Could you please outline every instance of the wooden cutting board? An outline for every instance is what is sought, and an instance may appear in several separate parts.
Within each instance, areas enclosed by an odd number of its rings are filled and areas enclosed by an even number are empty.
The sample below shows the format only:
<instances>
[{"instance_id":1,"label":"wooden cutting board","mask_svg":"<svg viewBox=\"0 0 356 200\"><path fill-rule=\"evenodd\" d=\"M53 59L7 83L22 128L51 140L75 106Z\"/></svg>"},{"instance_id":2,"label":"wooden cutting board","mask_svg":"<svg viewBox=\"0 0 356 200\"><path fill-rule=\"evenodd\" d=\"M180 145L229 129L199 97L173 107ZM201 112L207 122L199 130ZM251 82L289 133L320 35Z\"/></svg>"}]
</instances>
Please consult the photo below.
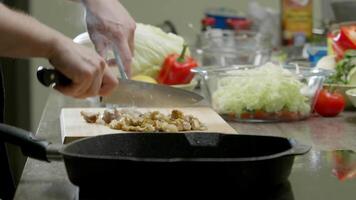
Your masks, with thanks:
<instances>
[{"instance_id":1,"label":"wooden cutting board","mask_svg":"<svg viewBox=\"0 0 356 200\"><path fill-rule=\"evenodd\" d=\"M99 112L102 113L106 108L63 108L61 112L60 120L61 126L61 134L63 143L67 143L75 140L81 138L99 135L109 134L116 133L128 133L120 130L115 130L108 127L104 125L98 124L91 124L86 122L80 114L81 111ZM236 131L221 118L215 111L210 108L206 107L186 107L182 108L136 108L139 112L155 111L159 111L165 114L171 113L172 109L177 109L182 111L186 115L190 114L196 117L203 123L208 127L204 132L208 132L231 133L236 133Z\"/></svg>"}]
</instances>

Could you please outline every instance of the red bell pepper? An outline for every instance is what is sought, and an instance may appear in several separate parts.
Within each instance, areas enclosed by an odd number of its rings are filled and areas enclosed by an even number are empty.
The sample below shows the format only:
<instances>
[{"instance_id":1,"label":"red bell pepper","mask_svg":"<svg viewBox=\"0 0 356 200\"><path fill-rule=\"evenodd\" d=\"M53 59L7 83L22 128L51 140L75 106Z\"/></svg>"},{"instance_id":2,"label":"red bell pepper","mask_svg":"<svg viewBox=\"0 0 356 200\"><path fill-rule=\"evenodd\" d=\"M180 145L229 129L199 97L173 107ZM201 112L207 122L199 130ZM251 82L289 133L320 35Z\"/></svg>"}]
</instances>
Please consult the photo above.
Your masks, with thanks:
<instances>
[{"instance_id":1,"label":"red bell pepper","mask_svg":"<svg viewBox=\"0 0 356 200\"><path fill-rule=\"evenodd\" d=\"M176 85L181 84L185 84L189 83L192 79L194 75L191 71L191 69L197 66L198 66L197 61L195 60L191 57L185 56L186 51L187 49L187 45L183 45L183 49L181 54L172 54L166 57L161 67L161 69L157 80L159 84Z\"/></svg>"},{"instance_id":2,"label":"red bell pepper","mask_svg":"<svg viewBox=\"0 0 356 200\"><path fill-rule=\"evenodd\" d=\"M335 53L337 57L337 60L339 60L343 58L345 52L349 49L356 49L356 25L346 25L341 27L339 32L332 36L333 40L333 42L332 46Z\"/></svg>"},{"instance_id":3,"label":"red bell pepper","mask_svg":"<svg viewBox=\"0 0 356 200\"><path fill-rule=\"evenodd\" d=\"M340 37L340 41L342 44L344 48L351 49L356 49L356 25L352 25L348 26L342 26L341 28Z\"/></svg>"}]
</instances>

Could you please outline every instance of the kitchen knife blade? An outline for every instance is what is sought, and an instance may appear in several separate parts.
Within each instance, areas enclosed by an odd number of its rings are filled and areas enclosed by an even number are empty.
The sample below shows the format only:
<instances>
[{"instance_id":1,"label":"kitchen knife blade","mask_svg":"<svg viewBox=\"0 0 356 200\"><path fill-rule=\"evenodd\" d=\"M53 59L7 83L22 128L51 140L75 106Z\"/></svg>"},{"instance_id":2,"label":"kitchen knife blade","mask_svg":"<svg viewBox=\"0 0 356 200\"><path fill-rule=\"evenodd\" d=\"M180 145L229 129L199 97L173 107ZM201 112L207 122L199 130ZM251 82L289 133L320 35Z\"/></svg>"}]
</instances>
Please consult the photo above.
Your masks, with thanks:
<instances>
[{"instance_id":1,"label":"kitchen knife blade","mask_svg":"<svg viewBox=\"0 0 356 200\"><path fill-rule=\"evenodd\" d=\"M138 107L168 107L191 106L195 104L202 104L203 97L196 93L185 90L164 85L154 84L142 82L126 79L119 79L119 86L113 91L111 95L103 99L103 103L116 106L117 105L121 107L135 106ZM51 69L47 69L43 67L39 67L37 73L37 77L40 82L46 87L50 86L54 84L67 85L71 83L71 80L70 80L57 70Z\"/></svg>"}]
</instances>

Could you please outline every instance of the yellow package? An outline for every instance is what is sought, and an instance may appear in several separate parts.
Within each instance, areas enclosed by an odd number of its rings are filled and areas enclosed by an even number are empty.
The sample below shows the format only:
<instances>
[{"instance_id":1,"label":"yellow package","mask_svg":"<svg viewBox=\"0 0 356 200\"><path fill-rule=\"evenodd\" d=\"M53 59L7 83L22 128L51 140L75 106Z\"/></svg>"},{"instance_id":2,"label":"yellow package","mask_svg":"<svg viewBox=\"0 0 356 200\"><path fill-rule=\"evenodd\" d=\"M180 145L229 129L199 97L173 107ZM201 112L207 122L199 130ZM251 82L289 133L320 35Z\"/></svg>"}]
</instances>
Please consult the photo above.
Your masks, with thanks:
<instances>
[{"instance_id":1,"label":"yellow package","mask_svg":"<svg viewBox=\"0 0 356 200\"><path fill-rule=\"evenodd\" d=\"M282 37L284 45L301 45L310 40L312 36L313 20L313 4L312 0L281 0L282 18Z\"/></svg>"}]
</instances>

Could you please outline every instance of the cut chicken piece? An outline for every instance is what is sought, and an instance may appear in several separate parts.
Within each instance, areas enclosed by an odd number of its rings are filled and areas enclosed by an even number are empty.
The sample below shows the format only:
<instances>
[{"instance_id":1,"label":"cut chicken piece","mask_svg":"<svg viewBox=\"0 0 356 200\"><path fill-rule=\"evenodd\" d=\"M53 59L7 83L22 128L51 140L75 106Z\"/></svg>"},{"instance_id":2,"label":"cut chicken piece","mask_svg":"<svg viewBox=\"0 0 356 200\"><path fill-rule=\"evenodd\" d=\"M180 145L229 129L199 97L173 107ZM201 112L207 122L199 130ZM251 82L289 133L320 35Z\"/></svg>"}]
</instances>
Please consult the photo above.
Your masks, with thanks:
<instances>
[{"instance_id":1,"label":"cut chicken piece","mask_svg":"<svg viewBox=\"0 0 356 200\"><path fill-rule=\"evenodd\" d=\"M96 123L96 122L98 119L100 115L100 113L99 112L95 112L81 111L80 113L83 117L86 122L91 123Z\"/></svg>"},{"instance_id":2,"label":"cut chicken piece","mask_svg":"<svg viewBox=\"0 0 356 200\"><path fill-rule=\"evenodd\" d=\"M183 131L202 130L206 130L206 126L195 117L190 115L185 115L182 111L178 110L174 110L168 115L155 111L142 113L135 110L127 109L121 109L123 110L115 109L107 110L105 110L102 118L98 120L100 113L90 113L82 112L84 117L88 123L93 123L97 122L105 123L111 128L125 131L148 132L176 132Z\"/></svg>"},{"instance_id":3,"label":"cut chicken piece","mask_svg":"<svg viewBox=\"0 0 356 200\"><path fill-rule=\"evenodd\" d=\"M178 110L172 110L171 115L171 119L183 119L184 115L183 112L182 112Z\"/></svg>"},{"instance_id":4,"label":"cut chicken piece","mask_svg":"<svg viewBox=\"0 0 356 200\"><path fill-rule=\"evenodd\" d=\"M105 123L110 124L112 120L117 119L117 112L116 114L115 110L108 110L108 109L104 111L103 115L102 120L104 120Z\"/></svg>"}]
</instances>

